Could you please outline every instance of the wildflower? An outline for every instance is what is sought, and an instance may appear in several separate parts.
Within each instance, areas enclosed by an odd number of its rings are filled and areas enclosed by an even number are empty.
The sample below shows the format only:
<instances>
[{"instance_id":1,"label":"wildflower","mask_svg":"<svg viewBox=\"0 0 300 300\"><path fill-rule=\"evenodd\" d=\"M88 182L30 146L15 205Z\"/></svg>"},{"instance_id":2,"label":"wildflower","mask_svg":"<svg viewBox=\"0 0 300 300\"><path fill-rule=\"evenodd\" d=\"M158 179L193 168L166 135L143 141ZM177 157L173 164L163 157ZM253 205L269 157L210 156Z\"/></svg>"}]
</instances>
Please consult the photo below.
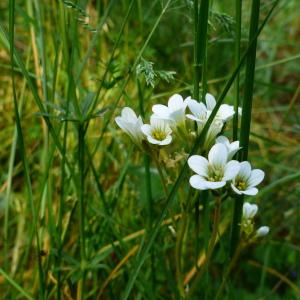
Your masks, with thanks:
<instances>
[{"instance_id":1,"label":"wildflower","mask_svg":"<svg viewBox=\"0 0 300 300\"><path fill-rule=\"evenodd\" d=\"M235 141L231 143L229 141L227 137L223 136L218 136L216 140L216 143L221 143L225 145L228 151L228 160L231 160L233 157L237 152L240 148L239 145L239 141Z\"/></svg>"},{"instance_id":2,"label":"wildflower","mask_svg":"<svg viewBox=\"0 0 300 300\"><path fill-rule=\"evenodd\" d=\"M239 171L239 162L233 160L228 162L227 161L228 153L227 149L225 145L219 143L214 145L209 152L208 156L208 160L202 156L196 155L191 156L188 160L189 167L197 174L190 177L190 185L196 189L202 190L211 189L217 189L221 188L226 185L226 182L234 178Z\"/></svg>"},{"instance_id":3,"label":"wildflower","mask_svg":"<svg viewBox=\"0 0 300 300\"><path fill-rule=\"evenodd\" d=\"M270 228L267 226L261 226L256 232L255 236L256 238L263 237L269 233Z\"/></svg>"},{"instance_id":4,"label":"wildflower","mask_svg":"<svg viewBox=\"0 0 300 300\"><path fill-rule=\"evenodd\" d=\"M221 120L224 122L226 122L232 118L235 112L234 111L234 107L227 104L222 104L219 109L216 115L216 118ZM216 101L214 97L211 94L207 93L205 97L207 110L208 110L208 116L209 116L216 105Z\"/></svg>"},{"instance_id":5,"label":"wildflower","mask_svg":"<svg viewBox=\"0 0 300 300\"><path fill-rule=\"evenodd\" d=\"M138 118L135 113L132 109L128 107L124 107L121 112L121 116L116 116L115 120L117 124L125 133L129 135L132 140L137 146L141 147L142 143L142 142L145 138L143 133L141 129L143 122L140 116Z\"/></svg>"},{"instance_id":6,"label":"wildflower","mask_svg":"<svg viewBox=\"0 0 300 300\"><path fill-rule=\"evenodd\" d=\"M180 126L185 123L185 111L187 104L187 100L191 97L189 97L185 100L183 100L182 96L178 94L174 94L174 95L170 97L168 102L168 106L157 104L152 107L152 110L154 114L153 117L169 122L170 126L173 128Z\"/></svg>"},{"instance_id":7,"label":"wildflower","mask_svg":"<svg viewBox=\"0 0 300 300\"><path fill-rule=\"evenodd\" d=\"M245 161L240 163L240 169L237 175L236 176L232 181L231 186L234 192L240 195L242 194L249 195L255 195L258 193L258 189L254 186L256 186L260 183L261 183L264 177L264 172L261 170L257 169L251 170L251 166L249 162Z\"/></svg>"},{"instance_id":8,"label":"wildflower","mask_svg":"<svg viewBox=\"0 0 300 300\"><path fill-rule=\"evenodd\" d=\"M169 125L164 120L158 119L152 116L150 120L150 125L148 124L144 124L141 128L142 131L146 136L149 143L159 145L161 146L170 144L172 140L172 136L171 135L172 131Z\"/></svg>"}]
</instances>

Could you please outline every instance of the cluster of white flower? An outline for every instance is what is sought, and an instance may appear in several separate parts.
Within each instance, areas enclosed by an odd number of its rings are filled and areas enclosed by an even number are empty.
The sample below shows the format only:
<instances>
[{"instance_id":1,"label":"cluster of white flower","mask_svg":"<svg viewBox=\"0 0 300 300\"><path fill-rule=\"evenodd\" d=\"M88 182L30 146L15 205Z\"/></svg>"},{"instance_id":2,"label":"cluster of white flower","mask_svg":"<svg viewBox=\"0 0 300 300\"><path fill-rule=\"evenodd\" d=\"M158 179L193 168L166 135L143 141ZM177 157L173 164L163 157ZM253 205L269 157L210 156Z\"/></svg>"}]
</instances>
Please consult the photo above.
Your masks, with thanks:
<instances>
[{"instance_id":1,"label":"cluster of white flower","mask_svg":"<svg viewBox=\"0 0 300 300\"><path fill-rule=\"evenodd\" d=\"M188 160L188 166L197 174L190 177L190 182L191 186L198 190L217 189L224 187L229 182L232 190L237 194L242 195L256 195L259 190L255 187L260 183L261 183L264 177L264 171L257 169L251 170L251 166L249 162L245 161L243 162L239 162L235 160L231 160L232 158L240 148L238 140L232 143L224 136L219 136L216 140L216 144L211 148L208 154L208 159L199 155L193 155Z\"/></svg>"},{"instance_id":2,"label":"cluster of white flower","mask_svg":"<svg viewBox=\"0 0 300 300\"><path fill-rule=\"evenodd\" d=\"M174 94L169 100L167 105L157 104L152 107L153 114L150 118L150 124L143 124L141 117L137 117L135 113L132 109L127 107L123 108L121 115L115 118L117 125L128 134L136 145L142 148L143 142L145 140L152 144L162 146L170 144L172 142L173 138L172 134L182 138L186 139L188 134L191 137L195 126L189 126L187 120L196 121L198 133L200 133L209 117L216 104L215 98L210 94L205 95L206 105L188 97L184 100L180 94ZM206 135L205 148L208 149L216 137L223 129L225 123L234 117L234 107L223 103L220 107ZM191 113L192 114L186 114L186 108L188 107Z\"/></svg>"},{"instance_id":3,"label":"cluster of white flower","mask_svg":"<svg viewBox=\"0 0 300 300\"><path fill-rule=\"evenodd\" d=\"M233 106L223 104L220 107L207 132L203 152L208 153L207 158L200 155L193 155L189 157L188 164L192 171L196 173L190 177L190 185L194 188L200 190L212 190L224 188L239 195L255 196L258 192L257 185L261 183L264 177L264 171L257 169L252 169L250 163L247 161L240 162L232 159L237 152L241 149L238 141L231 142L224 136L220 135L226 123L233 118L235 112ZM157 104L152 107L152 114L150 118L150 124L143 124L142 118L137 116L133 110L127 107L123 108L120 116L116 117L115 121L122 130L127 133L135 144L142 150L149 151L149 145L160 146L169 145L176 137L188 143L190 137L194 138L201 133L216 104L215 98L210 94L206 94L205 99L206 104L197 101L188 97L184 100L181 95L176 94L169 98L167 106L161 104ZM254 233L253 218L257 211L257 205L253 204L245 203L243 209L243 216L241 225L242 231L249 237L258 237L266 235L270 229L266 226L261 227ZM191 114L185 114L188 106ZM190 122L191 121L196 122L197 126ZM237 113L241 114L240 107Z\"/></svg>"},{"instance_id":4,"label":"cluster of white flower","mask_svg":"<svg viewBox=\"0 0 300 300\"><path fill-rule=\"evenodd\" d=\"M254 238L254 239L258 238L263 237L269 233L269 227L267 226L262 226L256 230L254 228L254 218L258 210L258 206L255 204L251 204L247 202L245 202L243 206L243 214L241 224L241 232L245 234L246 238L249 239Z\"/></svg>"}]
</instances>

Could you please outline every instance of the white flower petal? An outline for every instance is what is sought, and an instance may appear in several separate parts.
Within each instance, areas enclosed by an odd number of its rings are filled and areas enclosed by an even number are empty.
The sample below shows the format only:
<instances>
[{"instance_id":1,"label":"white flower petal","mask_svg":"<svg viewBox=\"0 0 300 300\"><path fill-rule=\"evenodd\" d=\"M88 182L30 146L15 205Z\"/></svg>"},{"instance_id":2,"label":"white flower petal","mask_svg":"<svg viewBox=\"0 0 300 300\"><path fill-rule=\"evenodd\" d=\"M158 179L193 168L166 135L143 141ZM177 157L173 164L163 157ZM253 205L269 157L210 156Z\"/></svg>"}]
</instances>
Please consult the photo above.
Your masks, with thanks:
<instances>
[{"instance_id":1,"label":"white flower petal","mask_svg":"<svg viewBox=\"0 0 300 300\"><path fill-rule=\"evenodd\" d=\"M226 164L224 172L223 180L227 181L233 179L238 173L240 169L240 164L239 162L235 160L231 160Z\"/></svg>"},{"instance_id":2,"label":"white flower petal","mask_svg":"<svg viewBox=\"0 0 300 300\"><path fill-rule=\"evenodd\" d=\"M169 118L173 120L176 124L181 123L185 121L185 109L183 108L178 109L180 110L173 111L170 113Z\"/></svg>"},{"instance_id":3,"label":"white flower petal","mask_svg":"<svg viewBox=\"0 0 300 300\"><path fill-rule=\"evenodd\" d=\"M196 173L199 175L204 176L208 175L207 174L207 169L208 163L207 159L199 155L192 155L188 160L188 164L191 169Z\"/></svg>"},{"instance_id":4,"label":"white flower petal","mask_svg":"<svg viewBox=\"0 0 300 300\"><path fill-rule=\"evenodd\" d=\"M240 163L240 170L238 176L245 180L246 180L250 177L251 171L251 166L249 162L248 161L244 161Z\"/></svg>"},{"instance_id":5,"label":"white flower petal","mask_svg":"<svg viewBox=\"0 0 300 300\"><path fill-rule=\"evenodd\" d=\"M224 187L226 184L226 182L224 181L217 182L207 181L206 184L207 188L210 189L218 189Z\"/></svg>"},{"instance_id":6,"label":"white flower petal","mask_svg":"<svg viewBox=\"0 0 300 300\"><path fill-rule=\"evenodd\" d=\"M126 125L123 120L122 117L119 116L115 118L115 121L119 127L125 131L127 131Z\"/></svg>"},{"instance_id":7,"label":"white flower petal","mask_svg":"<svg viewBox=\"0 0 300 300\"><path fill-rule=\"evenodd\" d=\"M236 188L234 184L232 183L231 182L231 187L234 192L239 195L242 195L242 192Z\"/></svg>"},{"instance_id":8,"label":"white flower petal","mask_svg":"<svg viewBox=\"0 0 300 300\"><path fill-rule=\"evenodd\" d=\"M201 120L193 115L189 114L187 114L186 117L194 121L200 122L203 123L205 122Z\"/></svg>"},{"instance_id":9,"label":"white flower petal","mask_svg":"<svg viewBox=\"0 0 300 300\"><path fill-rule=\"evenodd\" d=\"M169 110L167 106L159 104L157 104L152 106L152 110L155 115L161 118L169 118Z\"/></svg>"},{"instance_id":10,"label":"white flower petal","mask_svg":"<svg viewBox=\"0 0 300 300\"><path fill-rule=\"evenodd\" d=\"M200 117L204 119L206 118L206 115L207 111L205 105L202 103L200 103L193 99L189 99L188 101L187 99L187 104L190 110L195 117L200 118Z\"/></svg>"},{"instance_id":11,"label":"white flower petal","mask_svg":"<svg viewBox=\"0 0 300 300\"><path fill-rule=\"evenodd\" d=\"M133 120L137 119L137 117L135 113L132 109L128 107L124 107L121 112L121 117L127 121L130 122L135 121Z\"/></svg>"},{"instance_id":12,"label":"white flower petal","mask_svg":"<svg viewBox=\"0 0 300 300\"><path fill-rule=\"evenodd\" d=\"M256 214L258 210L258 206L255 204L250 204L249 202L245 202L243 205L243 216L245 219L249 219L253 218Z\"/></svg>"},{"instance_id":13,"label":"white flower petal","mask_svg":"<svg viewBox=\"0 0 300 300\"><path fill-rule=\"evenodd\" d=\"M149 124L145 124L141 126L141 130L144 134L148 136L149 135L151 134L151 126Z\"/></svg>"},{"instance_id":14,"label":"white flower petal","mask_svg":"<svg viewBox=\"0 0 300 300\"><path fill-rule=\"evenodd\" d=\"M216 104L216 100L215 100L214 96L208 93L205 95L206 105L208 110L212 111L214 108Z\"/></svg>"},{"instance_id":15,"label":"white flower petal","mask_svg":"<svg viewBox=\"0 0 300 300\"><path fill-rule=\"evenodd\" d=\"M217 118L218 117L224 121L228 121L229 120L233 117L234 113L234 107L226 104L222 104L219 109L217 114Z\"/></svg>"},{"instance_id":16,"label":"white flower petal","mask_svg":"<svg viewBox=\"0 0 300 300\"><path fill-rule=\"evenodd\" d=\"M255 169L251 171L251 174L249 179L248 180L248 185L252 187L253 187L259 184L263 181L265 174L262 170L258 169Z\"/></svg>"},{"instance_id":17,"label":"white flower petal","mask_svg":"<svg viewBox=\"0 0 300 300\"><path fill-rule=\"evenodd\" d=\"M155 145L158 145L162 142L155 139L150 135L147 135L147 138L148 142Z\"/></svg>"},{"instance_id":18,"label":"white flower petal","mask_svg":"<svg viewBox=\"0 0 300 300\"><path fill-rule=\"evenodd\" d=\"M167 145L171 143L172 141L172 137L173 136L169 135L162 141L160 141L159 145Z\"/></svg>"},{"instance_id":19,"label":"white flower petal","mask_svg":"<svg viewBox=\"0 0 300 300\"><path fill-rule=\"evenodd\" d=\"M218 143L213 146L209 152L208 156L208 160L210 164L218 166L223 166L225 165L227 161L227 157L228 153L226 146L222 144Z\"/></svg>"},{"instance_id":20,"label":"white flower petal","mask_svg":"<svg viewBox=\"0 0 300 300\"><path fill-rule=\"evenodd\" d=\"M191 186L196 189L201 190L205 190L207 189L206 182L203 177L202 177L198 175L195 175L191 176L189 181Z\"/></svg>"},{"instance_id":21,"label":"white flower petal","mask_svg":"<svg viewBox=\"0 0 300 300\"><path fill-rule=\"evenodd\" d=\"M256 237L262 237L268 234L270 229L268 226L263 226L259 228L256 232Z\"/></svg>"},{"instance_id":22,"label":"white flower petal","mask_svg":"<svg viewBox=\"0 0 300 300\"><path fill-rule=\"evenodd\" d=\"M174 94L174 95L170 97L168 102L168 106L171 110L172 111L178 110L184 107L184 102L182 96L178 94Z\"/></svg>"},{"instance_id":23,"label":"white flower petal","mask_svg":"<svg viewBox=\"0 0 300 300\"><path fill-rule=\"evenodd\" d=\"M228 147L230 146L230 143L227 137L223 136L220 136L216 138L216 143L220 143L223 144Z\"/></svg>"},{"instance_id":24,"label":"white flower petal","mask_svg":"<svg viewBox=\"0 0 300 300\"><path fill-rule=\"evenodd\" d=\"M252 188L249 188L244 191L241 192L246 195L253 196L257 194L258 193L258 189L254 187L250 187Z\"/></svg>"}]
</instances>

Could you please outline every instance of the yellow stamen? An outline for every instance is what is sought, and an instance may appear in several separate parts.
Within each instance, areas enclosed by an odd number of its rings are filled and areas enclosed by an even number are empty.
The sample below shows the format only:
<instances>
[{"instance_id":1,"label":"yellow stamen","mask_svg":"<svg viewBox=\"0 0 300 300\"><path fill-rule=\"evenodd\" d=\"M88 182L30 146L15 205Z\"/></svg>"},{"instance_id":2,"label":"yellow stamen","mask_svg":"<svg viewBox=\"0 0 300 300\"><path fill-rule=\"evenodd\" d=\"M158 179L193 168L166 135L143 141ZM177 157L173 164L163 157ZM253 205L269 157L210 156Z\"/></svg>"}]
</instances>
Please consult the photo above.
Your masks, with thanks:
<instances>
[{"instance_id":1,"label":"yellow stamen","mask_svg":"<svg viewBox=\"0 0 300 300\"><path fill-rule=\"evenodd\" d=\"M163 141L166 137L167 136L166 132L162 131L158 129L157 129L153 131L152 132L152 137L157 140L159 141Z\"/></svg>"}]
</instances>

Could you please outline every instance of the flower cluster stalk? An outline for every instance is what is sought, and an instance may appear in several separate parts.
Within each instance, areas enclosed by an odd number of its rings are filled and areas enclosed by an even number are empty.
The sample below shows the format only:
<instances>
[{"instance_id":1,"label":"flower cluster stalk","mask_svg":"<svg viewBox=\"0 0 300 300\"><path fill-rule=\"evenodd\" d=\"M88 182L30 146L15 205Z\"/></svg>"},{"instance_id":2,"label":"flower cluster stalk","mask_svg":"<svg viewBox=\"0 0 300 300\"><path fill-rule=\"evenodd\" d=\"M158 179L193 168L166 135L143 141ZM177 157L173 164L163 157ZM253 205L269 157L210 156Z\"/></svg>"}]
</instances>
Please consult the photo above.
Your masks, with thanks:
<instances>
[{"instance_id":1,"label":"flower cluster stalk","mask_svg":"<svg viewBox=\"0 0 300 300\"><path fill-rule=\"evenodd\" d=\"M235 65L236 67L239 63L240 59L240 54L241 32L241 26L242 4L242 0L236 0L235 3L235 11L236 9L235 16ZM233 139L234 141L238 139L238 121L239 117L237 112L240 104L240 94L239 90L240 86L240 76L238 72L234 85L235 96L234 105L234 109L236 113L233 118Z\"/></svg>"},{"instance_id":2,"label":"flower cluster stalk","mask_svg":"<svg viewBox=\"0 0 300 300\"><path fill-rule=\"evenodd\" d=\"M199 0L194 0L194 91L193 96L195 100L199 100L199 83L205 78L202 76L203 72L203 67L205 64L206 55L207 39L208 20L209 10L209 0L201 0L200 9L199 8ZM202 87L207 85L202 82Z\"/></svg>"},{"instance_id":3,"label":"flower cluster stalk","mask_svg":"<svg viewBox=\"0 0 300 300\"><path fill-rule=\"evenodd\" d=\"M79 243L80 241L80 255L81 267L82 277L80 280L78 287L78 291L77 296L78 300L84 299L84 292L86 272L85 268L86 266L86 259L85 236L85 218L84 183L84 177L85 179L84 171L85 173L84 166L84 140L85 132L84 123L80 123L78 126L78 156L79 178L79 217L80 225L79 223L80 238Z\"/></svg>"},{"instance_id":4,"label":"flower cluster stalk","mask_svg":"<svg viewBox=\"0 0 300 300\"><path fill-rule=\"evenodd\" d=\"M250 131L251 117L252 108L253 92L254 81L255 65L256 57L257 37L259 18L260 4L260 0L253 0L252 4L250 25L249 38L249 53L247 57L246 69L245 82L245 89L243 102L242 107L241 129L240 140L242 151L240 152L239 159L241 161L247 160L248 154L248 147ZM232 227L230 249L230 256L233 255L238 243L239 237L239 225L242 213L243 197L239 197L234 204L234 210L232 222Z\"/></svg>"}]
</instances>

